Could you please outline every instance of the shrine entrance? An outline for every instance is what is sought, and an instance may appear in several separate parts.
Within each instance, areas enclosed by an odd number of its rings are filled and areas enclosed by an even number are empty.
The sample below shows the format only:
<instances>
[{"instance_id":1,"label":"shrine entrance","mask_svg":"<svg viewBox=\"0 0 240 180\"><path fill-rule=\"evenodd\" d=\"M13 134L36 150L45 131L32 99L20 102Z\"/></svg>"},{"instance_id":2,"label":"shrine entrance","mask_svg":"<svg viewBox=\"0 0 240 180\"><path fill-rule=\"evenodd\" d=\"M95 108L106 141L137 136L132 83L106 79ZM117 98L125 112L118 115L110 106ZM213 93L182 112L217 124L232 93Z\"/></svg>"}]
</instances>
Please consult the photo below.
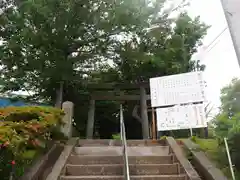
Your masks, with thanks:
<instances>
[{"instance_id":1,"label":"shrine entrance","mask_svg":"<svg viewBox=\"0 0 240 180\"><path fill-rule=\"evenodd\" d=\"M136 135L140 130L142 133L142 139L156 138L155 135L156 133L155 113L150 107L149 82L143 82L145 83L131 84L113 84L111 83L99 85L100 84L88 84L88 88L91 93L88 113L87 130L86 135L87 139L92 139L94 134L94 124L96 116L95 117L96 109L96 101L118 101L120 105L125 103L123 102L134 101L137 103L131 108L132 116L137 123L126 121L125 120L126 130L132 133L132 135L128 138L135 138L133 134L136 130Z\"/></svg>"}]
</instances>

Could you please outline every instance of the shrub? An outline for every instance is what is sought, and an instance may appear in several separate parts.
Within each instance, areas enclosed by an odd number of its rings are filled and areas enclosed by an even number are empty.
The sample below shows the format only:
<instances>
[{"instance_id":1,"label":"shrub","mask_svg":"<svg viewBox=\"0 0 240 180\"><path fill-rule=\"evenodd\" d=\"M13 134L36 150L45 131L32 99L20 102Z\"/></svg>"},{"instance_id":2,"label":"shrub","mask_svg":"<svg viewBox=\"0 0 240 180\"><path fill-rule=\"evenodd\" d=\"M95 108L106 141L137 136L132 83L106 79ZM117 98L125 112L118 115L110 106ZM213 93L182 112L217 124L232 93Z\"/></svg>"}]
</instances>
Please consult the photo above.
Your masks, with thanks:
<instances>
[{"instance_id":1,"label":"shrub","mask_svg":"<svg viewBox=\"0 0 240 180\"><path fill-rule=\"evenodd\" d=\"M121 138L120 134L113 134L112 137L112 139L118 140L122 139Z\"/></svg>"},{"instance_id":2,"label":"shrub","mask_svg":"<svg viewBox=\"0 0 240 180\"><path fill-rule=\"evenodd\" d=\"M230 151L232 162L234 165L237 171L240 171L240 145L239 141L240 135L240 123L239 118L240 120L240 114L237 114L230 119L227 114L228 113L224 113L218 116L217 116L215 124L216 124L216 126L215 131L218 142L218 143L221 148L219 148L219 155L221 155L220 161L227 166L229 166L228 163L225 146L224 142L224 138L225 136L228 140L229 151Z\"/></svg>"},{"instance_id":3,"label":"shrub","mask_svg":"<svg viewBox=\"0 0 240 180\"><path fill-rule=\"evenodd\" d=\"M166 140L167 136L162 136L161 135L160 140Z\"/></svg>"},{"instance_id":4,"label":"shrub","mask_svg":"<svg viewBox=\"0 0 240 180\"><path fill-rule=\"evenodd\" d=\"M195 136L191 136L191 140L196 143L197 139L197 137Z\"/></svg>"},{"instance_id":5,"label":"shrub","mask_svg":"<svg viewBox=\"0 0 240 180\"><path fill-rule=\"evenodd\" d=\"M0 108L0 176L5 178L7 178L6 174L9 174L12 168L11 165L12 161L15 160L18 165L24 165L29 164L30 159L25 156L26 152L28 152L32 150L36 151L40 151L44 149L45 145L48 140L55 139L55 137L60 137L59 134L61 134L59 130L60 125L62 125L62 116L65 114L59 109L48 107L42 107L34 106L30 107L26 106L27 107L14 107ZM19 167L18 170L22 168L23 167Z\"/></svg>"}]
</instances>

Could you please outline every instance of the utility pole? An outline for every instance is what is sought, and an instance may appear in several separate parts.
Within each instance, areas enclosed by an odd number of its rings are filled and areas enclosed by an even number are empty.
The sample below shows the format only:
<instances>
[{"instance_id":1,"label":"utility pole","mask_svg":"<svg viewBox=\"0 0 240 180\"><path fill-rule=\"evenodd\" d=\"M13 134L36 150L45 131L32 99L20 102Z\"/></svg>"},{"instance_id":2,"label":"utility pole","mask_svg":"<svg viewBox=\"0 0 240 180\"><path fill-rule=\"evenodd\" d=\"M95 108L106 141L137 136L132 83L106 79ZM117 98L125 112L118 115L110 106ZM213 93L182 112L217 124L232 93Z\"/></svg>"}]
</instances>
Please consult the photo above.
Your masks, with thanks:
<instances>
[{"instance_id":1,"label":"utility pole","mask_svg":"<svg viewBox=\"0 0 240 180\"><path fill-rule=\"evenodd\" d=\"M233 44L235 50L239 65L240 67L240 20L239 22L240 16L240 0L221 0L222 5L225 16L229 29Z\"/></svg>"}]
</instances>

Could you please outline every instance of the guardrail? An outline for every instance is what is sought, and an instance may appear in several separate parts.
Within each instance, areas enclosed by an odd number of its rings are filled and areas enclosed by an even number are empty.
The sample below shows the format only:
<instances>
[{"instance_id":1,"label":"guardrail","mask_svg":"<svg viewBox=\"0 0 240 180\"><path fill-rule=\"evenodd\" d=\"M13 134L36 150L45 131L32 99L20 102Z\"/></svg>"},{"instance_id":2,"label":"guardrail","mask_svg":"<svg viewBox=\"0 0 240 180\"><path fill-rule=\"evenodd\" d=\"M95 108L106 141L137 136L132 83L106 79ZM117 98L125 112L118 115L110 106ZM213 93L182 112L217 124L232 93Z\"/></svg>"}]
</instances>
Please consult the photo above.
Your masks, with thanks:
<instances>
[{"instance_id":1,"label":"guardrail","mask_svg":"<svg viewBox=\"0 0 240 180\"><path fill-rule=\"evenodd\" d=\"M126 134L124 121L123 116L123 108L121 103L120 108L120 123L121 139L123 151L124 167L124 179L126 180L130 180L129 169L128 157L127 152L127 147Z\"/></svg>"}]
</instances>

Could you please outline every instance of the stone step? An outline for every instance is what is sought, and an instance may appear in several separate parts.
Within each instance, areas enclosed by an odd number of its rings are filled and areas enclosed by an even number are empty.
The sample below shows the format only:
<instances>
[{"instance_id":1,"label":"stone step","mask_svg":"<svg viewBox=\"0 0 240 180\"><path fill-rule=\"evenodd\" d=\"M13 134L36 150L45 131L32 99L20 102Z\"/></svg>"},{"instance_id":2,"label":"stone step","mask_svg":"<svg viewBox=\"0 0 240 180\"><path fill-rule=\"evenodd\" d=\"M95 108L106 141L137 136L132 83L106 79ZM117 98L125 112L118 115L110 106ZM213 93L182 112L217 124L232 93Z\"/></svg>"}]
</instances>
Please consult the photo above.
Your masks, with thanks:
<instances>
[{"instance_id":1,"label":"stone step","mask_svg":"<svg viewBox=\"0 0 240 180\"><path fill-rule=\"evenodd\" d=\"M185 175L157 175L153 176L147 175L149 176L130 176L130 179L133 180L186 180L187 178L187 176ZM122 176L62 176L61 175L60 180L124 180L126 179Z\"/></svg>"},{"instance_id":2,"label":"stone step","mask_svg":"<svg viewBox=\"0 0 240 180\"><path fill-rule=\"evenodd\" d=\"M71 165L67 164L66 167L66 175L77 176L91 176L89 175L97 176L110 175L112 176L117 175L121 175L125 172L124 171L123 165L116 165L112 164L108 165ZM130 163L129 167L129 171L130 175L167 175L178 174L178 164L159 164L137 165L135 164L131 165Z\"/></svg>"},{"instance_id":3,"label":"stone step","mask_svg":"<svg viewBox=\"0 0 240 180\"><path fill-rule=\"evenodd\" d=\"M75 147L74 149L74 153L77 155L86 155L105 156L121 156L122 154L122 147L112 146L107 146L103 148L101 147ZM169 155L169 147L167 146L151 146L141 147L137 147L131 146L133 147L127 147L127 150L128 156L158 156Z\"/></svg>"},{"instance_id":4,"label":"stone step","mask_svg":"<svg viewBox=\"0 0 240 180\"><path fill-rule=\"evenodd\" d=\"M87 156L71 155L68 160L68 164L78 165L82 165L101 164L123 164L123 157L121 156L110 156L106 157L102 156ZM173 163L173 160L171 155L168 155L164 156L130 156L128 159L129 164L169 164Z\"/></svg>"},{"instance_id":5,"label":"stone step","mask_svg":"<svg viewBox=\"0 0 240 180\"><path fill-rule=\"evenodd\" d=\"M122 146L122 144L121 140L105 139L81 139L80 141L79 139L77 146L82 146L86 147L91 146L91 147L98 146ZM130 146L151 146L166 145L165 140L127 140L127 145Z\"/></svg>"}]
</instances>

